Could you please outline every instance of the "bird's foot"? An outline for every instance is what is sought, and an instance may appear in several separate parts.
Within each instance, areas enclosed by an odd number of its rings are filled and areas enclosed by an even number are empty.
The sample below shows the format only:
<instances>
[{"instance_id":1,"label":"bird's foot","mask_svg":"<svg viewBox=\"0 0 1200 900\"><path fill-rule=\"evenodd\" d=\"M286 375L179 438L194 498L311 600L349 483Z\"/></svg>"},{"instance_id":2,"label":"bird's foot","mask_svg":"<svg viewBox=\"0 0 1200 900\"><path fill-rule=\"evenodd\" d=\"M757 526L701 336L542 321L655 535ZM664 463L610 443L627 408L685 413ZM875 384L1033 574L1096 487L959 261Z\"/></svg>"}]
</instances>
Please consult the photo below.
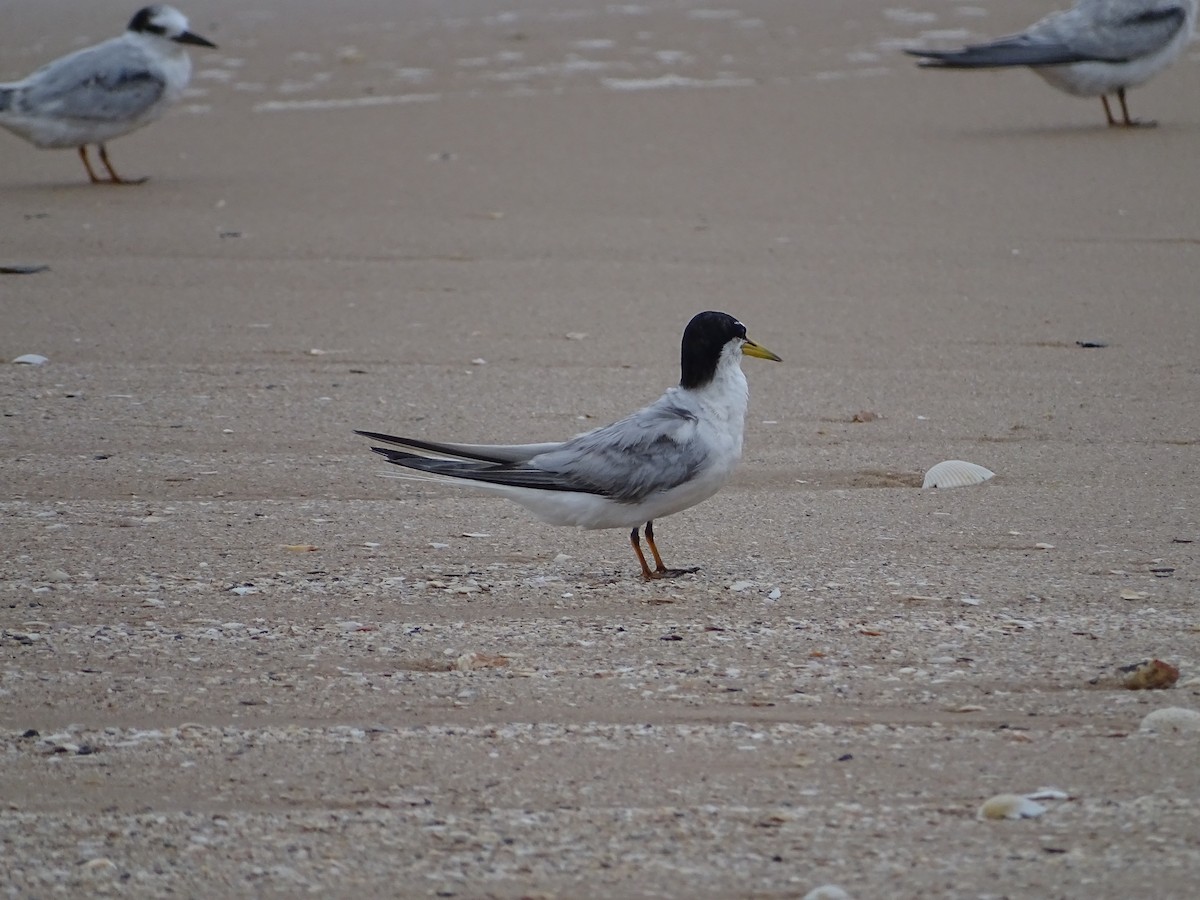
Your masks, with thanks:
<instances>
[{"instance_id":1,"label":"bird's foot","mask_svg":"<svg viewBox=\"0 0 1200 900\"><path fill-rule=\"evenodd\" d=\"M123 179L117 172L113 166L108 156L106 146L102 143L98 145L100 159L105 168L110 176L111 184L130 185L135 185L144 183L148 180L148 176L137 179ZM86 164L85 148L80 147L81 156L85 156L85 165L88 165L89 175L91 172L90 165Z\"/></svg>"},{"instance_id":2,"label":"bird's foot","mask_svg":"<svg viewBox=\"0 0 1200 900\"><path fill-rule=\"evenodd\" d=\"M1101 97L1109 127L1138 128L1152 128L1157 126L1157 122L1152 120L1143 120L1131 119L1128 108L1125 87L1117 88L1116 95L1120 104L1121 120L1117 120L1111 110L1107 96Z\"/></svg>"},{"instance_id":3,"label":"bird's foot","mask_svg":"<svg viewBox=\"0 0 1200 900\"><path fill-rule=\"evenodd\" d=\"M674 578L689 574L693 574L699 571L699 567L681 568L671 568L661 567L644 574L645 580L655 580L667 578Z\"/></svg>"}]
</instances>

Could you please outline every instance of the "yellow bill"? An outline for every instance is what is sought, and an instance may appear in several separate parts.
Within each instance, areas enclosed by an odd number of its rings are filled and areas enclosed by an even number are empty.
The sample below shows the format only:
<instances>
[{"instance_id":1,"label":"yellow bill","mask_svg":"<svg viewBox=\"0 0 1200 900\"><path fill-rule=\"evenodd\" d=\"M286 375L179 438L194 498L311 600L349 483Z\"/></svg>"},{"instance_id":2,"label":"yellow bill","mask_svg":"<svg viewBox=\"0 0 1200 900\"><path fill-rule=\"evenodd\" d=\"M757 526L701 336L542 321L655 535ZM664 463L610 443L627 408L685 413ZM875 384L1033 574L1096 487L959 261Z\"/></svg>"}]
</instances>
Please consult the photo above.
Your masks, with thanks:
<instances>
[{"instance_id":1,"label":"yellow bill","mask_svg":"<svg viewBox=\"0 0 1200 900\"><path fill-rule=\"evenodd\" d=\"M782 361L781 358L772 352L748 339L747 339L742 347L743 355L775 361Z\"/></svg>"}]
</instances>

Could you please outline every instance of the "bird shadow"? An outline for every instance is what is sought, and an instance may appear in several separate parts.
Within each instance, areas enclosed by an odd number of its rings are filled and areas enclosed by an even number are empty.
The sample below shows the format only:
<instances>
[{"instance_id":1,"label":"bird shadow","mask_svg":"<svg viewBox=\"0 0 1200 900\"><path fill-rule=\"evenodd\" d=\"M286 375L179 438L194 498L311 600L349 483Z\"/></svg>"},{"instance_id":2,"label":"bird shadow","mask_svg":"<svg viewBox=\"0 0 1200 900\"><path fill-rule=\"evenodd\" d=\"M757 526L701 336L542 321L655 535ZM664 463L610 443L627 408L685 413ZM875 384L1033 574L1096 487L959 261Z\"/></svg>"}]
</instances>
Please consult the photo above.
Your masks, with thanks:
<instances>
[{"instance_id":1,"label":"bird shadow","mask_svg":"<svg viewBox=\"0 0 1200 900\"><path fill-rule=\"evenodd\" d=\"M1021 140L1036 139L1047 140L1052 139L1063 140L1092 139L1101 136L1110 137L1115 140L1140 136L1166 136L1190 134L1196 131L1196 127L1177 123L1147 123L1137 127L1113 126L1101 123L1092 123L1011 126L993 125L976 128L945 129L942 133L953 138L993 141L1008 139Z\"/></svg>"},{"instance_id":2,"label":"bird shadow","mask_svg":"<svg viewBox=\"0 0 1200 900\"><path fill-rule=\"evenodd\" d=\"M66 195L88 191L100 191L98 192L132 190L151 184L150 180L138 182L118 183L107 181L93 183L86 180L78 181L59 180L55 181L31 182L13 185L5 185L3 189L6 195L28 195L53 193Z\"/></svg>"}]
</instances>

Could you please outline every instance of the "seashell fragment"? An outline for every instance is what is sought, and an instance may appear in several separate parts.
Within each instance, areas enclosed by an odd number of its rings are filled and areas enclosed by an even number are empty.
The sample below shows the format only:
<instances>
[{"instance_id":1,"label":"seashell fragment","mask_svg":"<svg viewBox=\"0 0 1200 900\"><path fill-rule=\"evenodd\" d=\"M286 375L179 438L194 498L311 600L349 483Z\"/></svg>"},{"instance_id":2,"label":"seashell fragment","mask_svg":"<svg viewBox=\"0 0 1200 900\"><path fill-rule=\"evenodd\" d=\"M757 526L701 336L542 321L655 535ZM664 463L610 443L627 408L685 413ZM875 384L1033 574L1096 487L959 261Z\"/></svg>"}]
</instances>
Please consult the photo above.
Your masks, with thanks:
<instances>
[{"instance_id":1,"label":"seashell fragment","mask_svg":"<svg viewBox=\"0 0 1200 900\"><path fill-rule=\"evenodd\" d=\"M1042 787L1032 793L1025 795L1027 799L1035 801L1040 800L1060 800L1064 801L1073 799L1068 793L1059 789L1051 787Z\"/></svg>"},{"instance_id":2,"label":"seashell fragment","mask_svg":"<svg viewBox=\"0 0 1200 900\"><path fill-rule=\"evenodd\" d=\"M995 473L983 466L960 460L947 460L937 464L928 470L925 476L922 488L940 488L945 489L978 484L993 478Z\"/></svg>"},{"instance_id":3,"label":"seashell fragment","mask_svg":"<svg viewBox=\"0 0 1200 900\"><path fill-rule=\"evenodd\" d=\"M1127 667L1123 667L1122 671L1128 673L1123 685L1130 690L1161 689L1171 688L1179 678L1180 673L1177 667L1158 659L1154 659Z\"/></svg>"},{"instance_id":4,"label":"seashell fragment","mask_svg":"<svg viewBox=\"0 0 1200 900\"><path fill-rule=\"evenodd\" d=\"M88 876L100 876L109 874L117 871L118 867L116 863L105 857L99 857L88 860L80 866Z\"/></svg>"},{"instance_id":5,"label":"seashell fragment","mask_svg":"<svg viewBox=\"0 0 1200 900\"><path fill-rule=\"evenodd\" d=\"M510 658L503 654L494 655L476 652L469 652L459 656L454 660L453 667L454 671L469 671L482 668L492 668L503 667L509 664Z\"/></svg>"},{"instance_id":6,"label":"seashell fragment","mask_svg":"<svg viewBox=\"0 0 1200 900\"><path fill-rule=\"evenodd\" d=\"M44 365L49 361L47 357L34 353L21 355L12 360L12 364L20 364L38 366Z\"/></svg>"},{"instance_id":7,"label":"seashell fragment","mask_svg":"<svg viewBox=\"0 0 1200 900\"><path fill-rule=\"evenodd\" d=\"M1153 711L1144 717L1138 731L1164 733L1189 734L1200 734L1200 712L1186 708L1176 707L1168 707Z\"/></svg>"},{"instance_id":8,"label":"seashell fragment","mask_svg":"<svg viewBox=\"0 0 1200 900\"><path fill-rule=\"evenodd\" d=\"M1035 818L1042 815L1046 811L1046 807L1024 796L1013 794L1001 794L992 797L982 804L977 814L978 820L1017 820L1027 818Z\"/></svg>"},{"instance_id":9,"label":"seashell fragment","mask_svg":"<svg viewBox=\"0 0 1200 900\"><path fill-rule=\"evenodd\" d=\"M842 888L835 884L826 884L813 889L804 895L803 900L850 900L850 895Z\"/></svg>"}]
</instances>

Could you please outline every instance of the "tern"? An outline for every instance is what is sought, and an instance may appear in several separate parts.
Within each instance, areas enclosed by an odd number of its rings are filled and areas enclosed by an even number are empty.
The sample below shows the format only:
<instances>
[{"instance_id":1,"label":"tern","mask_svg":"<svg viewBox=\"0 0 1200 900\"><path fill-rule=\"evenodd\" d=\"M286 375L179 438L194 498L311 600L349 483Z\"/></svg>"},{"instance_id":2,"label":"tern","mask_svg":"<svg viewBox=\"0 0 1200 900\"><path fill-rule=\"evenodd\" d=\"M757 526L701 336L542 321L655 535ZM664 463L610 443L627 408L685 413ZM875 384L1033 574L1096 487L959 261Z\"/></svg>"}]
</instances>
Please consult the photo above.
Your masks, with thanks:
<instances>
[{"instance_id":1,"label":"tern","mask_svg":"<svg viewBox=\"0 0 1200 900\"><path fill-rule=\"evenodd\" d=\"M748 404L748 385L740 364L743 355L777 361L781 358L748 338L744 324L725 312L707 311L694 316L685 328L681 345L681 380L653 403L612 424L576 436L563 442L511 445L443 443L366 431L355 432L387 447L371 447L390 462L409 470L401 477L415 480L449 482L490 490L525 507L544 523L588 529L630 528L630 541L646 581L698 571L665 567L655 541L653 520L687 509L714 495L730 478L742 453L744 420ZM656 566L651 569L642 550L638 530L644 525L645 537Z\"/></svg>"},{"instance_id":2,"label":"tern","mask_svg":"<svg viewBox=\"0 0 1200 900\"><path fill-rule=\"evenodd\" d=\"M105 143L157 120L172 105L179 100L190 79L191 64L186 45L216 48L214 43L189 31L187 17L169 5L151 5L137 11L121 36L80 50L49 63L19 82L0 83L0 125L41 148L76 148L92 183L101 182L92 168L87 149L90 144L98 145L100 159L114 184L137 184L147 179L128 180L121 178L110 163Z\"/></svg>"},{"instance_id":3,"label":"tern","mask_svg":"<svg viewBox=\"0 0 1200 900\"><path fill-rule=\"evenodd\" d=\"M905 50L911 55L922 57L921 65L936 68L970 68L1029 67L1051 85L1074 96L1101 98L1109 127L1153 126L1155 122L1130 119L1126 98L1126 90L1142 84L1166 69L1181 53L1193 34L1198 0L1080 0L1074 7L1049 15L1019 34L953 51ZM1108 101L1111 94L1115 94L1121 106L1122 120L1115 119Z\"/></svg>"}]
</instances>

